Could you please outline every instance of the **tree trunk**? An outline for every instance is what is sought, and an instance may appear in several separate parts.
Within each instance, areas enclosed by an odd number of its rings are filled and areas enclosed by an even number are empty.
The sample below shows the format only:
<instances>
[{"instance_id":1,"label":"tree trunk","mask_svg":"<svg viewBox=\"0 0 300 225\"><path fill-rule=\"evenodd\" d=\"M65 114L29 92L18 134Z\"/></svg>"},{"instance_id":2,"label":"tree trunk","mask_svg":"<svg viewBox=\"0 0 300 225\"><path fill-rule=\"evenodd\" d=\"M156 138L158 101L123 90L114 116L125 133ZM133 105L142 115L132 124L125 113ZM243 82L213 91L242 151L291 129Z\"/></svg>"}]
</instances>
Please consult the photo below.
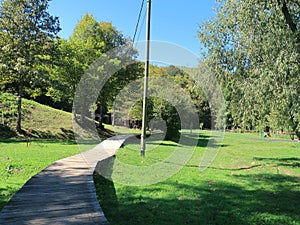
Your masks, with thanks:
<instances>
[{"instance_id":1,"label":"tree trunk","mask_svg":"<svg viewBox=\"0 0 300 225\"><path fill-rule=\"evenodd\" d=\"M293 20L286 1L282 1L282 4L281 1L278 1L279 5L281 5L281 10L285 18L287 25L289 26L293 33L296 33L297 31L297 25Z\"/></svg>"},{"instance_id":2,"label":"tree trunk","mask_svg":"<svg viewBox=\"0 0 300 225\"><path fill-rule=\"evenodd\" d=\"M299 142L300 140L300 131L296 131L296 135Z\"/></svg>"},{"instance_id":3,"label":"tree trunk","mask_svg":"<svg viewBox=\"0 0 300 225\"><path fill-rule=\"evenodd\" d=\"M22 130L21 124L22 118L22 97L19 95L17 99L17 124L16 128L17 132L21 132Z\"/></svg>"}]
</instances>

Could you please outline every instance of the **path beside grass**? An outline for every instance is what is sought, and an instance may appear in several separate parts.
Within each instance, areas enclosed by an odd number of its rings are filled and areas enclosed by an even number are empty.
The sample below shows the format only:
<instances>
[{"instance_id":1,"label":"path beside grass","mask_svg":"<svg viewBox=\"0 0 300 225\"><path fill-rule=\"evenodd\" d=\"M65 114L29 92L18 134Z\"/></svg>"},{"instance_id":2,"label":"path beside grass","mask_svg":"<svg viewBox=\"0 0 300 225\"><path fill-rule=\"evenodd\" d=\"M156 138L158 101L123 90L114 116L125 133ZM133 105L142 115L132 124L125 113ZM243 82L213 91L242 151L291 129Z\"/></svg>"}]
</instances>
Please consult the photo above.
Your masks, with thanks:
<instances>
[{"instance_id":1,"label":"path beside grass","mask_svg":"<svg viewBox=\"0 0 300 225\"><path fill-rule=\"evenodd\" d=\"M21 224L84 224L108 224L96 197L93 178L93 173L97 162L114 154L116 150L120 147L127 137L125 136L114 137L102 142L101 144L86 152L57 161L53 164L31 178L3 209L0 214L0 224L12 224L16 225Z\"/></svg>"}]
</instances>

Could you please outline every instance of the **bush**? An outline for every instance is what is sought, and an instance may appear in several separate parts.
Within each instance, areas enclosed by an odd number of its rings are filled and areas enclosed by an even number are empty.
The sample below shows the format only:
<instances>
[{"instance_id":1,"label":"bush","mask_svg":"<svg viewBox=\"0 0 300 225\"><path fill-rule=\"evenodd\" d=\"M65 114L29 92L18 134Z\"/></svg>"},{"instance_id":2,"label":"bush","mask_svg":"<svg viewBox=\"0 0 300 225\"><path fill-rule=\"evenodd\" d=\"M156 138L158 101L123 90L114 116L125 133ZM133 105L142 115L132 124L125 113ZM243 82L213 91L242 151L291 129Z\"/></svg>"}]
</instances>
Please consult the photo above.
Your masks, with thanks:
<instances>
[{"instance_id":1,"label":"bush","mask_svg":"<svg viewBox=\"0 0 300 225\"><path fill-rule=\"evenodd\" d=\"M154 104L154 113L156 117L159 117L163 119L166 123L167 128L166 133L165 140L171 140L176 142L179 140L181 125L181 123L179 115L175 107L168 102L162 99L156 99L156 104Z\"/></svg>"}]
</instances>

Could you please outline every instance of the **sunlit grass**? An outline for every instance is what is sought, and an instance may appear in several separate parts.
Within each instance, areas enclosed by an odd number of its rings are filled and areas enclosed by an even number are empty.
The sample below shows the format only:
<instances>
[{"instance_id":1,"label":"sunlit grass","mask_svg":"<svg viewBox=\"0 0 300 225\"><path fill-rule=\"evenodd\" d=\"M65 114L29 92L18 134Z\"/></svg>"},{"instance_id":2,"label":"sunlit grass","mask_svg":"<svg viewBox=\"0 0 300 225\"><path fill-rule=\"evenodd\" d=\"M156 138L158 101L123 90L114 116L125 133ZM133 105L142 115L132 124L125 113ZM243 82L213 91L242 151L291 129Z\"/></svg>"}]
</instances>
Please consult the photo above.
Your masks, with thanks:
<instances>
[{"instance_id":1,"label":"sunlit grass","mask_svg":"<svg viewBox=\"0 0 300 225\"><path fill-rule=\"evenodd\" d=\"M11 140L1 141L0 142L0 210L9 200L31 177L39 172L49 165L58 160L79 153L78 147L74 141L31 141L28 146L26 141Z\"/></svg>"},{"instance_id":2,"label":"sunlit grass","mask_svg":"<svg viewBox=\"0 0 300 225\"><path fill-rule=\"evenodd\" d=\"M196 149L191 159L179 173L162 182L148 186L132 187L110 182L96 175L95 182L100 203L111 225L126 224L156 224L160 225L175 224L267 224L273 225L282 224L294 225L300 224L299 203L300 191L300 142L274 142L269 139L260 139L258 134L226 133L222 146L216 158L210 167L201 173L198 167L210 135L210 131L201 131L201 135ZM32 141L28 147L26 141L8 140L0 142L0 209L8 201L17 190L31 177L55 161L62 158L79 153L77 144L72 141ZM165 159L173 152L176 147L187 147L173 142L152 139L147 147L146 158L141 158L139 154L139 138L127 140L127 144L117 153L117 159L125 163L138 166L145 166L153 164Z\"/></svg>"},{"instance_id":3,"label":"sunlit grass","mask_svg":"<svg viewBox=\"0 0 300 225\"><path fill-rule=\"evenodd\" d=\"M198 167L205 150L205 146L210 135L209 131L201 131L198 146L192 158L179 173L162 182L150 186L132 187L108 181L97 175L95 177L98 196L103 210L111 225L132 224L155 224L160 225L175 224L250 224L268 224L272 225L283 224L293 225L300 224L300 216L299 212L300 204L300 142L271 142L267 139L261 140L258 134L246 134L226 133L222 146L215 160L209 168L201 172ZM138 143L132 142L121 149L117 155L118 160L138 166L154 163L159 159L165 159L177 143L165 142L153 150L149 151L144 159L139 156Z\"/></svg>"}]
</instances>

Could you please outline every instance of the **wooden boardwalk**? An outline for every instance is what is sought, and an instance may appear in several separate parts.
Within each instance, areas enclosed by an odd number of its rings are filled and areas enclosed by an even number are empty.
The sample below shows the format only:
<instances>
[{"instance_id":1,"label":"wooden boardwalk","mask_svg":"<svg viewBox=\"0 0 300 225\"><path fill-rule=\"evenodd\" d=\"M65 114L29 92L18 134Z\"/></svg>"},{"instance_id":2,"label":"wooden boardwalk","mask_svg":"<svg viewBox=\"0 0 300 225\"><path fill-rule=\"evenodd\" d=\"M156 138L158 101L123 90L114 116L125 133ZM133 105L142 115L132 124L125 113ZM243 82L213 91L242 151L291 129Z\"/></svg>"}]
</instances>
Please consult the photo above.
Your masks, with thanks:
<instances>
[{"instance_id":1,"label":"wooden boardwalk","mask_svg":"<svg viewBox=\"0 0 300 225\"><path fill-rule=\"evenodd\" d=\"M40 225L44 224L63 225L88 225L93 224L104 225L108 223L99 204L96 196L93 178L93 173L98 162L112 156L121 146L128 136L124 135L107 139L93 149L74 156L57 161L30 179L3 209L0 213L0 225Z\"/></svg>"}]
</instances>

